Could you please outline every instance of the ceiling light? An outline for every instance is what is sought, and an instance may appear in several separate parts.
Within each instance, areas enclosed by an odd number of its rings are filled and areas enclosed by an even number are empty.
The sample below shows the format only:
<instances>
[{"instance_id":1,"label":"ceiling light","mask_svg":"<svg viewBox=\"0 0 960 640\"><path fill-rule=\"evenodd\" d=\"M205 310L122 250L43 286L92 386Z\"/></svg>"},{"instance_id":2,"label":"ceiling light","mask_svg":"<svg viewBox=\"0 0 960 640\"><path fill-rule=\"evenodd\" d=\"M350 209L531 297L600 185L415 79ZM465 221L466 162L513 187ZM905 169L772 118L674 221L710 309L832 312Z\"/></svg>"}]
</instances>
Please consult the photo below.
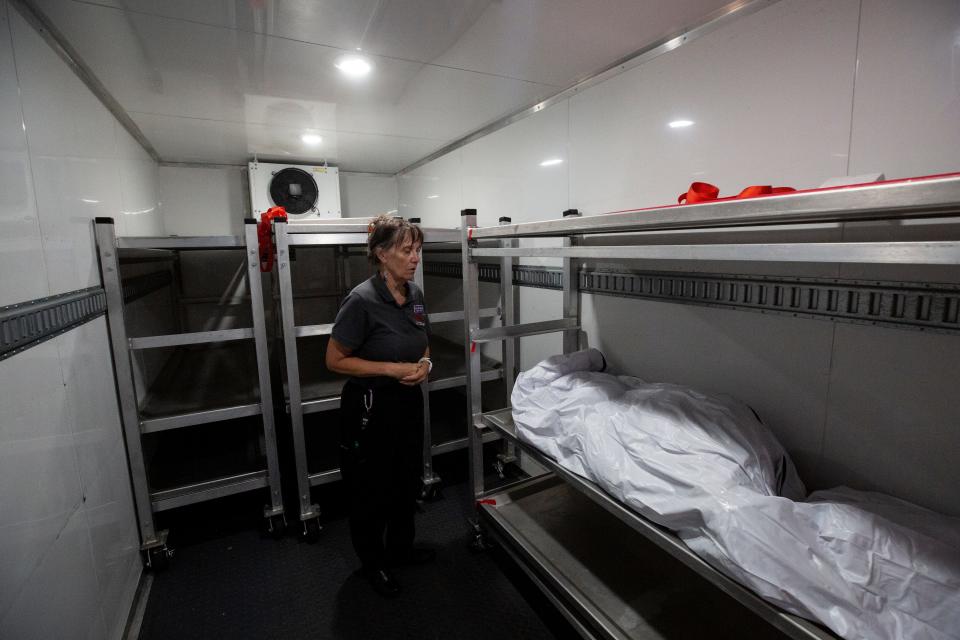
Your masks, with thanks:
<instances>
[{"instance_id":1,"label":"ceiling light","mask_svg":"<svg viewBox=\"0 0 960 640\"><path fill-rule=\"evenodd\" d=\"M319 145L322 141L322 137L317 134L303 134L301 137L302 142L308 145Z\"/></svg>"},{"instance_id":2,"label":"ceiling light","mask_svg":"<svg viewBox=\"0 0 960 640\"><path fill-rule=\"evenodd\" d=\"M100 203L100 200L94 199L81 198L81 201L87 203L91 204L95 204Z\"/></svg>"},{"instance_id":3,"label":"ceiling light","mask_svg":"<svg viewBox=\"0 0 960 640\"><path fill-rule=\"evenodd\" d=\"M357 56L343 56L336 61L335 66L346 75L352 77L362 77L366 75L372 70L372 66L365 58Z\"/></svg>"},{"instance_id":4,"label":"ceiling light","mask_svg":"<svg viewBox=\"0 0 960 640\"><path fill-rule=\"evenodd\" d=\"M695 123L690 120L676 120L668 123L669 128L683 128L691 126Z\"/></svg>"},{"instance_id":5,"label":"ceiling light","mask_svg":"<svg viewBox=\"0 0 960 640\"><path fill-rule=\"evenodd\" d=\"M427 199L435 199L439 197L439 195L429 195L428 194Z\"/></svg>"},{"instance_id":6,"label":"ceiling light","mask_svg":"<svg viewBox=\"0 0 960 640\"><path fill-rule=\"evenodd\" d=\"M564 161L560 158L551 158L553 159L548 159L541 162L539 166L545 167L560 164Z\"/></svg>"}]
</instances>

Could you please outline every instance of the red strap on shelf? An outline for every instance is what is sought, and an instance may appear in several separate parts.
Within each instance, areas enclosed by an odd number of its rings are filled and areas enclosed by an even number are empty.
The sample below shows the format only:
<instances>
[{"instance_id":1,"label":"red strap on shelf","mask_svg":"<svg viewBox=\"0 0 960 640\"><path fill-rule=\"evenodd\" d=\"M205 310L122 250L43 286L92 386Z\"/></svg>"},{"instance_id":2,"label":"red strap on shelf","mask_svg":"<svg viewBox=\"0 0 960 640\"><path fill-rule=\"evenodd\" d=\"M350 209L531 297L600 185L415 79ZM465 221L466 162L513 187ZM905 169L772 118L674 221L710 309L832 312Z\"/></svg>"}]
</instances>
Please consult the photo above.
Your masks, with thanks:
<instances>
[{"instance_id":1,"label":"red strap on shelf","mask_svg":"<svg viewBox=\"0 0 960 640\"><path fill-rule=\"evenodd\" d=\"M731 196L719 199L719 188L711 184L702 182L693 182L687 192L678 195L678 204L693 204L711 201L720 201L736 199L744 199L767 195L792 192L797 190L791 187L773 187L769 185L757 185L749 186L741 191L737 196Z\"/></svg>"},{"instance_id":2,"label":"red strap on shelf","mask_svg":"<svg viewBox=\"0 0 960 640\"><path fill-rule=\"evenodd\" d=\"M474 229L473 227L469 227L468 229L467 238L468 240L472 240L472 236Z\"/></svg>"},{"instance_id":3,"label":"red strap on shelf","mask_svg":"<svg viewBox=\"0 0 960 640\"><path fill-rule=\"evenodd\" d=\"M271 220L278 218L286 218L286 213L285 208L277 206L269 209L261 215L261 219L257 228L258 235L260 268L261 272L268 272L272 271L275 258L276 250L275 244L272 237Z\"/></svg>"},{"instance_id":4,"label":"red strap on shelf","mask_svg":"<svg viewBox=\"0 0 960 640\"><path fill-rule=\"evenodd\" d=\"M471 346L470 351L471 353L475 353L476 349L476 344L475 342L471 342Z\"/></svg>"},{"instance_id":5,"label":"red strap on shelf","mask_svg":"<svg viewBox=\"0 0 960 640\"><path fill-rule=\"evenodd\" d=\"M683 193L678 196L678 203L682 205L685 201L690 204L717 199L719 192L719 188L711 184L703 182L693 182L687 192Z\"/></svg>"},{"instance_id":6,"label":"red strap on shelf","mask_svg":"<svg viewBox=\"0 0 960 640\"><path fill-rule=\"evenodd\" d=\"M960 178L960 172L945 173L894 179L882 181L852 184L833 187L824 187L809 189L797 190L787 187L772 187L771 196L787 192L801 194L842 191L870 186L887 185L892 185L933 181L946 178ZM602 215L662 210L685 205L681 204L671 204L667 205L659 205L639 208L625 209L602 212L597 215ZM693 204L691 201L686 204Z\"/></svg>"},{"instance_id":7,"label":"red strap on shelf","mask_svg":"<svg viewBox=\"0 0 960 640\"><path fill-rule=\"evenodd\" d=\"M491 499L487 498L488 499L480 499L476 501L477 506L482 505L487 505L496 506L497 503L495 499Z\"/></svg>"}]
</instances>

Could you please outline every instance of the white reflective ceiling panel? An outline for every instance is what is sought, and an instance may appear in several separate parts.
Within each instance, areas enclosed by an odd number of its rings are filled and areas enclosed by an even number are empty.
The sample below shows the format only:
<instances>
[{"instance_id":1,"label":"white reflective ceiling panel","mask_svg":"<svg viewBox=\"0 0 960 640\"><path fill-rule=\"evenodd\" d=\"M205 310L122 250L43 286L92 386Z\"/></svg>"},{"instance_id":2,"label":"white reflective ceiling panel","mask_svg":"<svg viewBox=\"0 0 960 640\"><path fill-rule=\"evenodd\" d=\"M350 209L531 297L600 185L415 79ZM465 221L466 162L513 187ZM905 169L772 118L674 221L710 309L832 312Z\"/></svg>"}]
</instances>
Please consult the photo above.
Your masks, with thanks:
<instances>
[{"instance_id":1,"label":"white reflective ceiling panel","mask_svg":"<svg viewBox=\"0 0 960 640\"><path fill-rule=\"evenodd\" d=\"M389 157L401 162L384 170L394 171L491 121L550 95L603 66L671 32L696 23L726 3L720 0L687 0L667 3L612 0L603 4L573 0L450 0L215 0L200 2L175 0L35 0L136 122L145 124L145 133L165 161L245 162L251 155L309 160L320 156L349 170L372 171ZM373 73L361 80L347 78L333 66L339 57L360 48L373 64ZM284 141L282 154L272 149L299 129L338 142L337 148L296 150ZM209 125L211 132L156 138L171 129L169 118L179 119L181 129L194 131ZM374 139L383 146L364 144ZM410 158L413 150L427 150Z\"/></svg>"},{"instance_id":2,"label":"white reflective ceiling panel","mask_svg":"<svg viewBox=\"0 0 960 640\"><path fill-rule=\"evenodd\" d=\"M344 170L360 170L381 173L390 173L423 157L435 149L438 144L435 140L311 129L323 139L318 145L308 145L301 140L302 130L298 128L259 124L190 119L146 114L133 114L134 120L165 160L181 162L222 163L230 159L251 157L255 154L261 159L270 159L298 164L318 164L323 162L340 167Z\"/></svg>"}]
</instances>

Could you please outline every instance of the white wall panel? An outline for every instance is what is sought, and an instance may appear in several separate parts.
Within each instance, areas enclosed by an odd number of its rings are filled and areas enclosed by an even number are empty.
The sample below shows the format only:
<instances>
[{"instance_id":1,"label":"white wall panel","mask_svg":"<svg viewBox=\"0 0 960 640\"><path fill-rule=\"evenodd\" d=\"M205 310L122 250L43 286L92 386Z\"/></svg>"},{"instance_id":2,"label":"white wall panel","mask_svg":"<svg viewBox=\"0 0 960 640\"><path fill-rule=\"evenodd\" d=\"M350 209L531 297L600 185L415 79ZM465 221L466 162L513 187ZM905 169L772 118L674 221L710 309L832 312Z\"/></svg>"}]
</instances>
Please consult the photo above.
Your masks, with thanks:
<instances>
[{"instance_id":1,"label":"white wall panel","mask_svg":"<svg viewBox=\"0 0 960 640\"><path fill-rule=\"evenodd\" d=\"M516 223L559 216L568 206L569 165L567 144L568 132L568 103L564 101L530 118L524 119L511 126L474 141L462 149L463 206L478 209L478 223L483 226L496 225L500 216L510 216ZM562 160L559 164L540 166L544 160Z\"/></svg>"},{"instance_id":2,"label":"white wall panel","mask_svg":"<svg viewBox=\"0 0 960 640\"><path fill-rule=\"evenodd\" d=\"M116 400L106 321L101 318L84 325L58 338L58 348L63 362L67 394L72 414L76 456L84 498L82 508L89 532L93 566L97 578L98 604L107 629L114 630L123 628L136 584L130 586L130 577L140 566L138 528L133 516L133 500L129 482L124 481L127 474L127 464Z\"/></svg>"},{"instance_id":3,"label":"white wall panel","mask_svg":"<svg viewBox=\"0 0 960 640\"><path fill-rule=\"evenodd\" d=\"M0 496L0 637L45 638L54 637L111 638L120 637L142 567L104 319L100 318L0 363ZM6 230L0 244L0 306L99 284L92 230L92 217L113 216L121 233L161 233L156 184L156 165L16 11L0 0L0 217ZM139 219L126 224L124 211L151 209Z\"/></svg>"},{"instance_id":4,"label":"white wall panel","mask_svg":"<svg viewBox=\"0 0 960 640\"><path fill-rule=\"evenodd\" d=\"M864 0L859 35L859 61L854 109L851 154L851 173L884 172L888 178L907 177L960 170L960 4L954 0L924 0L918 4L895 0Z\"/></svg>"},{"instance_id":5,"label":"white wall panel","mask_svg":"<svg viewBox=\"0 0 960 640\"><path fill-rule=\"evenodd\" d=\"M571 98L571 203L587 214L672 203L694 181L707 181L720 187L722 195L734 195L748 185L765 184L813 188L829 177L846 174L855 60L858 5L857 0L784 0ZM688 118L695 123L687 128L669 128L668 122Z\"/></svg>"},{"instance_id":6,"label":"white wall panel","mask_svg":"<svg viewBox=\"0 0 960 640\"><path fill-rule=\"evenodd\" d=\"M710 393L727 393L752 406L790 452L803 478L809 479L816 468L823 437L833 324L829 323L735 311L602 296L584 295L582 320L592 345L604 352L614 371L637 376L652 382L670 382L689 385Z\"/></svg>"},{"instance_id":7,"label":"white wall panel","mask_svg":"<svg viewBox=\"0 0 960 640\"><path fill-rule=\"evenodd\" d=\"M159 181L158 166L151 160L127 160L122 163L120 167L121 205L120 215L116 217L117 235L136 236L156 236L165 234L161 213L158 185Z\"/></svg>"},{"instance_id":8,"label":"white wall panel","mask_svg":"<svg viewBox=\"0 0 960 640\"><path fill-rule=\"evenodd\" d=\"M56 538L38 561L34 571L0 619L0 637L22 640L45 640L51 638L74 638L91 639L115 637L106 630L97 601L98 596L97 579L94 569L86 520L79 511L74 511L66 523L58 529Z\"/></svg>"},{"instance_id":9,"label":"white wall panel","mask_svg":"<svg viewBox=\"0 0 960 640\"><path fill-rule=\"evenodd\" d=\"M399 201L399 214L405 218L420 217L424 226L445 227L451 228L460 226L460 210L469 206L463 201L462 150L458 149L409 173L398 178Z\"/></svg>"},{"instance_id":10,"label":"white wall panel","mask_svg":"<svg viewBox=\"0 0 960 640\"><path fill-rule=\"evenodd\" d=\"M0 238L0 306L11 304L48 295L48 291L39 220L37 215L32 176L24 130L7 6L5 2L0 2L0 222L4 230Z\"/></svg>"},{"instance_id":11,"label":"white wall panel","mask_svg":"<svg viewBox=\"0 0 960 640\"><path fill-rule=\"evenodd\" d=\"M82 502L74 453L69 409L67 403L56 344L52 340L14 357L0 362L0 383L5 391L0 397L0 494L0 558L0 622L4 619L13 601L31 575L36 563L52 543L70 515Z\"/></svg>"},{"instance_id":12,"label":"white wall panel","mask_svg":"<svg viewBox=\"0 0 960 640\"><path fill-rule=\"evenodd\" d=\"M225 166L195 167L161 166L159 172L163 222L166 233L184 236L193 235L243 235L243 219L250 216L248 186L245 176L246 168Z\"/></svg>"},{"instance_id":13,"label":"white wall panel","mask_svg":"<svg viewBox=\"0 0 960 640\"><path fill-rule=\"evenodd\" d=\"M955 457L960 448L960 432L957 428L957 364L960 360L960 343L956 336L943 336L859 326L837 326L837 342L831 372L827 427L821 475L825 484L846 484L863 489L879 490L955 516L960 516L960 505L956 490L960 483L960 468Z\"/></svg>"},{"instance_id":14,"label":"white wall panel","mask_svg":"<svg viewBox=\"0 0 960 640\"><path fill-rule=\"evenodd\" d=\"M528 118L465 146L462 151L463 200L465 207L477 209L479 225L497 225L500 217L508 216L516 223L560 216L570 205L568 189L570 168L567 145L569 120L569 104L563 101L532 118ZM525 288L520 288L518 300L518 321L523 323L554 319L560 316L562 309L562 296L559 292ZM520 339L520 367L528 367L562 349L562 334L551 334ZM561 261L546 259L522 259L523 263L559 266ZM522 240L523 245L557 244L549 240ZM561 160L558 164L540 165L547 160Z\"/></svg>"},{"instance_id":15,"label":"white wall panel","mask_svg":"<svg viewBox=\"0 0 960 640\"><path fill-rule=\"evenodd\" d=\"M398 215L398 190L396 177L386 175L382 176L357 175L344 172L340 172L340 179L341 199L344 217L371 217L382 214Z\"/></svg>"},{"instance_id":16,"label":"white wall panel","mask_svg":"<svg viewBox=\"0 0 960 640\"><path fill-rule=\"evenodd\" d=\"M71 156L105 158L115 157L114 118L42 39L15 10L11 11L16 60L30 151L33 156Z\"/></svg>"},{"instance_id":17,"label":"white wall panel","mask_svg":"<svg viewBox=\"0 0 960 640\"><path fill-rule=\"evenodd\" d=\"M51 294L63 293L101 284L95 251L92 218L99 216L115 216L120 209L121 200L118 185L118 160L106 158L47 156L34 156L32 164L35 180L44 245L44 252Z\"/></svg>"}]
</instances>

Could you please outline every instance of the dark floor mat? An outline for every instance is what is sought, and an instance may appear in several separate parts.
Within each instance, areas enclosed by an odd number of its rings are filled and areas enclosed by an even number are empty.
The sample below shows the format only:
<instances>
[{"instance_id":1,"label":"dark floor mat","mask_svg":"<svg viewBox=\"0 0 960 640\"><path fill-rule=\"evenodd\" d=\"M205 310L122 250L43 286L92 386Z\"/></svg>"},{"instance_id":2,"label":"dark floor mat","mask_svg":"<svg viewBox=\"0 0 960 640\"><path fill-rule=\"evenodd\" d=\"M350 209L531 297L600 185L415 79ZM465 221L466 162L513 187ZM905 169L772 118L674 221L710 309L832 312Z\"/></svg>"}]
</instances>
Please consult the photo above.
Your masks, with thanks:
<instances>
[{"instance_id":1,"label":"dark floor mat","mask_svg":"<svg viewBox=\"0 0 960 640\"><path fill-rule=\"evenodd\" d=\"M140 633L143 640L178 638L346 638L538 638L575 637L561 617L500 551L475 554L468 549L471 505L465 483L445 487L442 499L427 504L417 520L418 540L439 550L435 564L396 571L404 593L389 601L374 594L368 584L354 573L358 563L350 545L347 520L333 509L316 544L305 544L291 534L279 540L265 539L254 526L199 526L204 532L191 536L185 523L178 524L182 539L169 569L156 575Z\"/></svg>"}]
</instances>

